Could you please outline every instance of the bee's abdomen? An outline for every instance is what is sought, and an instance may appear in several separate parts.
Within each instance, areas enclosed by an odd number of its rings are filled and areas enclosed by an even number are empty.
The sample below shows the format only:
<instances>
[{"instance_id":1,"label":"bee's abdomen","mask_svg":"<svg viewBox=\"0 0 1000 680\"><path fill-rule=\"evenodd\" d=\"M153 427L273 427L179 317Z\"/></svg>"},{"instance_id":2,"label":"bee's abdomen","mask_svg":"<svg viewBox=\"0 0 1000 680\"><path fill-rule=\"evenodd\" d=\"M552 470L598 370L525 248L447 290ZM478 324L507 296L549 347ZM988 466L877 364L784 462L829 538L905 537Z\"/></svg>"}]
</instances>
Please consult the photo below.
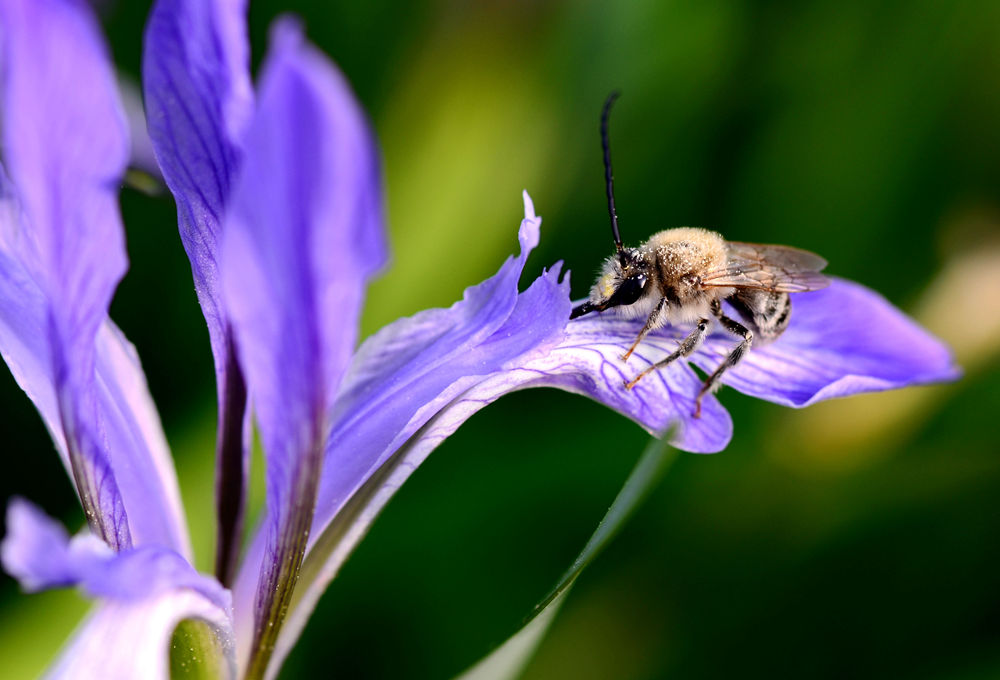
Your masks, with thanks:
<instances>
[{"instance_id":1,"label":"bee's abdomen","mask_svg":"<svg viewBox=\"0 0 1000 680\"><path fill-rule=\"evenodd\" d=\"M739 289L729 300L748 324L758 338L765 341L777 338L787 327L790 320L791 306L790 296L786 293L752 289Z\"/></svg>"}]
</instances>

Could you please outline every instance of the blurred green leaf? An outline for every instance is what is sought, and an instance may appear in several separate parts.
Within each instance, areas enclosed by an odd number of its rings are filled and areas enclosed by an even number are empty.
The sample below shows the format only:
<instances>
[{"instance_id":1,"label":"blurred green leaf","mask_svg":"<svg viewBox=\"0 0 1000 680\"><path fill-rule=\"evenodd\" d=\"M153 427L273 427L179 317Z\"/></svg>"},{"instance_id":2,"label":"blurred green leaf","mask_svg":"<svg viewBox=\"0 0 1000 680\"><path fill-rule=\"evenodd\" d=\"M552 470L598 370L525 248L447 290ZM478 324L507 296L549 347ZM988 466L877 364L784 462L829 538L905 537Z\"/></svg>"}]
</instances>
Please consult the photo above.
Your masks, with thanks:
<instances>
[{"instance_id":1,"label":"blurred green leaf","mask_svg":"<svg viewBox=\"0 0 1000 680\"><path fill-rule=\"evenodd\" d=\"M520 629L491 653L460 676L457 680L507 680L519 677L548 629L569 590L580 574L610 542L656 485L677 456L677 451L668 445L669 436L664 435L662 439L653 439L648 445L603 519L580 554L552 590L534 609Z\"/></svg>"}]
</instances>

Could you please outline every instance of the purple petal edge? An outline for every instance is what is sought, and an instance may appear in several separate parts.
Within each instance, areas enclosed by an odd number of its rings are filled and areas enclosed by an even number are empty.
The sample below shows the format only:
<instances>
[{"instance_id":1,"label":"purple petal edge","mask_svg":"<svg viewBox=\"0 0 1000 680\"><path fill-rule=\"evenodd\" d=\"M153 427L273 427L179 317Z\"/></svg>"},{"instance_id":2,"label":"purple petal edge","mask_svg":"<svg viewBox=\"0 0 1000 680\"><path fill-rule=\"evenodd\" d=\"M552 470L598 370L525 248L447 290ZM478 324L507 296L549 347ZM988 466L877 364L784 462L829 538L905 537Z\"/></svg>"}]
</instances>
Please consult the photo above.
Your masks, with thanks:
<instances>
[{"instance_id":1,"label":"purple petal edge","mask_svg":"<svg viewBox=\"0 0 1000 680\"><path fill-rule=\"evenodd\" d=\"M773 343L754 348L723 382L746 394L791 407L800 408L828 399L861 393L956 380L961 374L948 347L876 292L857 283L835 278L827 289L792 295L792 320L786 332ZM723 337L713 337L695 362L705 370L717 363L729 344Z\"/></svg>"},{"instance_id":2,"label":"purple petal edge","mask_svg":"<svg viewBox=\"0 0 1000 680\"><path fill-rule=\"evenodd\" d=\"M183 588L194 591L227 614L231 607L231 596L214 579L201 575L177 552L161 546L144 546L115 553L94 535L86 533L70 539L63 527L43 513L38 507L23 499L13 498L7 509L7 532L0 546L0 558L6 571L17 579L27 591L32 592L53 588L78 586L90 596L128 601L140 601L166 591Z\"/></svg>"}]
</instances>

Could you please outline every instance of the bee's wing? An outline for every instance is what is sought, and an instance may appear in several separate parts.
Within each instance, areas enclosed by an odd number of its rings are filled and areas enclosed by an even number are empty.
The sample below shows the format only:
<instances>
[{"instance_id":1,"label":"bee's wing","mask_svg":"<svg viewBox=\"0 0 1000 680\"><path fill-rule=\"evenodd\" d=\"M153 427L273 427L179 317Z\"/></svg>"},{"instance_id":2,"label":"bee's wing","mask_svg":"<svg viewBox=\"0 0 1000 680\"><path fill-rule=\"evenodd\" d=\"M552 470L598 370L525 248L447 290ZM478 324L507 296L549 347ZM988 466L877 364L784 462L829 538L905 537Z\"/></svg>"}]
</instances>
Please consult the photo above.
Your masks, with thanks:
<instances>
[{"instance_id":1,"label":"bee's wing","mask_svg":"<svg viewBox=\"0 0 1000 680\"><path fill-rule=\"evenodd\" d=\"M712 271L702 277L702 285L709 287L725 287L750 288L790 293L816 290L828 286L830 279L819 273L827 264L826 260L813 253L788 246L755 244L739 242L727 242L727 261L724 267Z\"/></svg>"}]
</instances>

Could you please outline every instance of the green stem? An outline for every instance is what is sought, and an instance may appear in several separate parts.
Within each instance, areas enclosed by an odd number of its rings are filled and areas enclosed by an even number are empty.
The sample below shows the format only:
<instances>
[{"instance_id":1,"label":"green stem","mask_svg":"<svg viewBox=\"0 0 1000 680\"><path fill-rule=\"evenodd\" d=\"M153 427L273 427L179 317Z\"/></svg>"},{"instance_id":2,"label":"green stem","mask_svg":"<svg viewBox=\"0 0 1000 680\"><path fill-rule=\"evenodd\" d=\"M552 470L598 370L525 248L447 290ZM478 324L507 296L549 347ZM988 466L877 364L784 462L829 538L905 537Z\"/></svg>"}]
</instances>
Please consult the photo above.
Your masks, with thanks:
<instances>
[{"instance_id":1,"label":"green stem","mask_svg":"<svg viewBox=\"0 0 1000 680\"><path fill-rule=\"evenodd\" d=\"M217 680L226 676L226 664L221 643L211 626L203 621L191 619L180 622L175 629L171 640L170 663L170 677L174 680Z\"/></svg>"}]
</instances>

